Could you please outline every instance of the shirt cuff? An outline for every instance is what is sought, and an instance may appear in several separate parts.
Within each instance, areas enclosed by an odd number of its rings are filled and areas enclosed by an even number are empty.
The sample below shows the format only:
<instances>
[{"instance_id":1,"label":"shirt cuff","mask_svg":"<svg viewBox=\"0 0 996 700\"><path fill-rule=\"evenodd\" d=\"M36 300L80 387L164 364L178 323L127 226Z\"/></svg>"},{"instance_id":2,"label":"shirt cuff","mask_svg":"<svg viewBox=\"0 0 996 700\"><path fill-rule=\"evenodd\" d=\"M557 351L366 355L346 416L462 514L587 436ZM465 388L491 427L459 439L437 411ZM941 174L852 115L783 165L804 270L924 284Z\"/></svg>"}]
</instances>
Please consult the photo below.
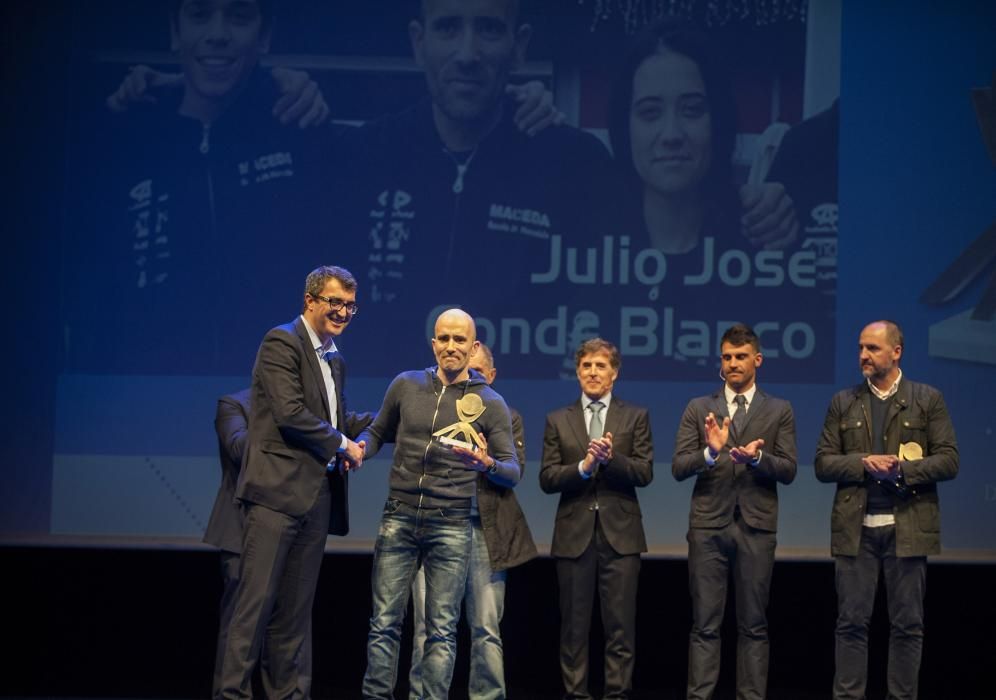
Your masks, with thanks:
<instances>
[{"instance_id":1,"label":"shirt cuff","mask_svg":"<svg viewBox=\"0 0 996 700\"><path fill-rule=\"evenodd\" d=\"M583 469L584 460L580 460L578 464L578 471L582 479L587 480L591 478L594 473L594 470L590 474L585 472L584 467Z\"/></svg>"},{"instance_id":2,"label":"shirt cuff","mask_svg":"<svg viewBox=\"0 0 996 700\"><path fill-rule=\"evenodd\" d=\"M707 467L711 467L715 466L717 458L712 458L710 449L707 445L703 451L703 456Z\"/></svg>"},{"instance_id":3,"label":"shirt cuff","mask_svg":"<svg viewBox=\"0 0 996 700\"><path fill-rule=\"evenodd\" d=\"M758 467L761 461L763 454L763 450L759 449L755 458L749 463L751 467Z\"/></svg>"},{"instance_id":4,"label":"shirt cuff","mask_svg":"<svg viewBox=\"0 0 996 700\"><path fill-rule=\"evenodd\" d=\"M348 438L343 433L341 436L341 441L339 446L337 449L337 453L342 453L346 451L347 446L348 442Z\"/></svg>"}]
</instances>

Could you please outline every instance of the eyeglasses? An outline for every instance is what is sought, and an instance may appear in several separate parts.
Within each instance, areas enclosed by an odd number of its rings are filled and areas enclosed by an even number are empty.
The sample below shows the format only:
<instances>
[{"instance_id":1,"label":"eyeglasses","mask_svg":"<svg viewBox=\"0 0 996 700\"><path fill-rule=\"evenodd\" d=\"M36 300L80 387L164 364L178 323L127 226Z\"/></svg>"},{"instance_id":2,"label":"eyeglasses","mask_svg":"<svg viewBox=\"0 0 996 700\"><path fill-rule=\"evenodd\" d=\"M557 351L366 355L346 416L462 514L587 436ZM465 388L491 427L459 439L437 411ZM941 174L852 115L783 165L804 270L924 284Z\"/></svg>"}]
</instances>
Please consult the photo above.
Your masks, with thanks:
<instances>
[{"instance_id":1,"label":"eyeglasses","mask_svg":"<svg viewBox=\"0 0 996 700\"><path fill-rule=\"evenodd\" d=\"M354 316L357 312L358 308L355 302L345 302L339 299L320 295L312 295L313 297L329 304L331 312L341 312L344 308L350 316Z\"/></svg>"}]
</instances>

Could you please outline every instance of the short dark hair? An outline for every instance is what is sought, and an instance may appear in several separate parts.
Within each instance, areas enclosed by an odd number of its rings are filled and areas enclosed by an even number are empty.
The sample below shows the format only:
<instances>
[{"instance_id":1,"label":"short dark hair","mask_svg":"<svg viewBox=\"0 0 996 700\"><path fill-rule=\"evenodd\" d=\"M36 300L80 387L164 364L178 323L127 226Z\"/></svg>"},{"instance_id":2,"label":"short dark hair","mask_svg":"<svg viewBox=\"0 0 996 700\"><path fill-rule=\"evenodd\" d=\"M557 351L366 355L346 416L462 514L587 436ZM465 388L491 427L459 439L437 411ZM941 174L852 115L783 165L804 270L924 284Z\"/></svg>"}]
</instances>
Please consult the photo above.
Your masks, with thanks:
<instances>
[{"instance_id":1,"label":"short dark hair","mask_svg":"<svg viewBox=\"0 0 996 700\"><path fill-rule=\"evenodd\" d=\"M575 353L575 366L579 367L583 357L587 355L600 352L606 352L609 356L610 364L613 369L618 370L621 365L621 356L617 347L610 342L598 337L585 340L580 344Z\"/></svg>"},{"instance_id":2,"label":"short dark hair","mask_svg":"<svg viewBox=\"0 0 996 700\"><path fill-rule=\"evenodd\" d=\"M881 319L872 323L882 323L885 327L886 342L892 347L898 346L904 349L904 335L902 330L898 323L894 321L886 319Z\"/></svg>"},{"instance_id":3,"label":"short dark hair","mask_svg":"<svg viewBox=\"0 0 996 700\"><path fill-rule=\"evenodd\" d=\"M272 27L274 16L274 10L275 0L253 0L260 10L261 25L263 29L268 29ZM170 9L170 17L174 24L179 24L179 14L183 4L188 0L173 0Z\"/></svg>"},{"instance_id":4,"label":"short dark hair","mask_svg":"<svg viewBox=\"0 0 996 700\"><path fill-rule=\"evenodd\" d=\"M486 364L492 368L494 368L494 361L493 354L490 348L484 343L479 343L478 347L478 351L482 354Z\"/></svg>"},{"instance_id":5,"label":"short dark hair","mask_svg":"<svg viewBox=\"0 0 996 700\"><path fill-rule=\"evenodd\" d=\"M708 37L689 24L674 17L663 17L647 26L638 34L617 70L612 85L609 106L609 133L614 159L624 179L633 186L641 182L631 156L630 110L633 98L633 84L635 73L646 59L666 49L685 56L694 62L701 73L706 92L711 120L711 161L702 189L712 205L709 210L717 218L724 220L730 216L738 216L732 159L736 136L736 107L728 68Z\"/></svg>"},{"instance_id":6,"label":"short dark hair","mask_svg":"<svg viewBox=\"0 0 996 700\"><path fill-rule=\"evenodd\" d=\"M335 266L320 266L309 273L306 278L304 291L306 295L316 297L321 294L328 281L332 279L338 280L344 289L351 292L356 290L357 283L355 278L347 269Z\"/></svg>"},{"instance_id":7,"label":"short dark hair","mask_svg":"<svg viewBox=\"0 0 996 700\"><path fill-rule=\"evenodd\" d=\"M508 14L509 18L509 22L513 30L516 28L520 9L521 0L509 0L509 10ZM418 20L424 24L427 13L426 8L427 0L419 0L419 11Z\"/></svg>"},{"instance_id":8,"label":"short dark hair","mask_svg":"<svg viewBox=\"0 0 996 700\"><path fill-rule=\"evenodd\" d=\"M759 338L750 326L742 323L736 323L725 331L721 338L720 349L724 343L729 343L735 347L739 347L747 344L751 345L755 353L760 352L760 345Z\"/></svg>"}]
</instances>

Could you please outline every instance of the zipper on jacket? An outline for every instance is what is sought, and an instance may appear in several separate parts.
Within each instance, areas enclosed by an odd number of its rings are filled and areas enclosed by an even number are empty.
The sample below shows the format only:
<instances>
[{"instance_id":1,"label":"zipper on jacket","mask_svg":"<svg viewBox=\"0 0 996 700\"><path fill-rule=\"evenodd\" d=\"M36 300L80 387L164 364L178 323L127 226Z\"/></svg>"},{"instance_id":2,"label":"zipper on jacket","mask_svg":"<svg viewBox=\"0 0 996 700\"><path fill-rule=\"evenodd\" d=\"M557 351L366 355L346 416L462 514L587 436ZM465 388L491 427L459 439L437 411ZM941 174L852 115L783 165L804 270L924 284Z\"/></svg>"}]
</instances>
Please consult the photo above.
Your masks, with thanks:
<instances>
[{"instance_id":1,"label":"zipper on jacket","mask_svg":"<svg viewBox=\"0 0 996 700\"><path fill-rule=\"evenodd\" d=\"M202 138L199 147L199 151L205 158L205 169L206 175L212 236L216 233L216 209L214 187L212 170L210 161L206 159L210 152L210 124L205 123L202 127Z\"/></svg>"},{"instance_id":2,"label":"zipper on jacket","mask_svg":"<svg viewBox=\"0 0 996 700\"><path fill-rule=\"evenodd\" d=\"M466 159L462 162L453 152L444 147L444 151L454 163L456 167L456 177L451 187L453 193L458 195L462 193L464 188L464 177L471 162L474 158L477 151L477 145L470 152Z\"/></svg>"},{"instance_id":3,"label":"zipper on jacket","mask_svg":"<svg viewBox=\"0 0 996 700\"><path fill-rule=\"evenodd\" d=\"M202 125L202 139L199 148L201 155L207 155L210 150L210 124L206 123Z\"/></svg>"},{"instance_id":4,"label":"zipper on jacket","mask_svg":"<svg viewBox=\"0 0 996 700\"><path fill-rule=\"evenodd\" d=\"M457 223L460 210L460 202L464 186L464 178L470 164L478 150L476 145L465 161L461 163L458 157L451 150L444 148L443 151L456 166L456 177L450 188L455 196L452 210L448 242L444 266L444 274L448 275L452 261L457 231Z\"/></svg>"},{"instance_id":5,"label":"zipper on jacket","mask_svg":"<svg viewBox=\"0 0 996 700\"><path fill-rule=\"evenodd\" d=\"M424 496L424 492L422 489L422 483L426 475L426 470L428 453L432 444L432 439L440 405L447 386L443 385L441 390L437 396L437 400L430 428L430 436L424 451L422 465L423 470L417 484L419 491L419 499L418 508L421 509Z\"/></svg>"}]
</instances>

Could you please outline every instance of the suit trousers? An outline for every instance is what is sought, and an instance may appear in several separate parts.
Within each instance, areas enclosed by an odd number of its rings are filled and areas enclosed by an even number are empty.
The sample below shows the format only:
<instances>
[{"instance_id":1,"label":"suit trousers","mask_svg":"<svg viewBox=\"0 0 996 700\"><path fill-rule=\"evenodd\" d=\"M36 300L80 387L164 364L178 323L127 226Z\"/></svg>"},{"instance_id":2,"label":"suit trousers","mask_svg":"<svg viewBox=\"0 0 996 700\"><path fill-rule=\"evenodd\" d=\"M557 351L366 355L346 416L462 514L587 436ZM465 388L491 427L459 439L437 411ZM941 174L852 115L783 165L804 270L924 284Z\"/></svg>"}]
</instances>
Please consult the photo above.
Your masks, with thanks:
<instances>
[{"instance_id":1,"label":"suit trousers","mask_svg":"<svg viewBox=\"0 0 996 700\"><path fill-rule=\"evenodd\" d=\"M835 654L836 666L833 697L840 700L862 700L866 697L868 633L880 571L884 573L890 623L887 683L889 700L916 700L918 689L918 679L923 639L923 602L926 580L926 557L897 557L895 549L895 525L873 528L863 527L858 556L835 556L835 573L838 602Z\"/></svg>"},{"instance_id":2,"label":"suit trousers","mask_svg":"<svg viewBox=\"0 0 996 700\"><path fill-rule=\"evenodd\" d=\"M691 528L687 536L689 547L689 585L692 601L692 628L690 632L687 700L707 700L713 697L719 674L721 646L721 630L727 596L728 582L732 571L737 621L737 645L736 678L738 700L760 700L766 697L769 646L766 614L776 543L776 533L752 528L745 522L737 511L731 523L722 528Z\"/></svg>"},{"instance_id":3,"label":"suit trousers","mask_svg":"<svg viewBox=\"0 0 996 700\"><path fill-rule=\"evenodd\" d=\"M311 508L302 517L293 517L256 504L247 504L244 524L240 576L222 669L221 698L250 698L252 674L266 645L268 693L277 698L310 698L310 651L306 648L310 633L312 608L327 535L331 504L328 480L323 478L319 494Z\"/></svg>"},{"instance_id":4,"label":"suit trousers","mask_svg":"<svg viewBox=\"0 0 996 700\"><path fill-rule=\"evenodd\" d=\"M223 587L220 604L219 627L217 639L216 655L212 687L212 698L220 698L221 686L221 674L228 637L228 630L234 609L235 595L239 582L240 554L223 550L219 553ZM303 690L311 687L311 620L309 616L307 633L301 656L301 671L299 675L300 684ZM260 673L263 693L268 697L273 697L273 687L269 677L268 645L265 639L260 661Z\"/></svg>"},{"instance_id":5,"label":"suit trousers","mask_svg":"<svg viewBox=\"0 0 996 700\"><path fill-rule=\"evenodd\" d=\"M228 630L234 608L235 596L239 580L240 554L222 550L220 554L220 565L222 577L222 595L220 603L219 626L217 639L216 654L212 688L212 699L220 696L222 666L228 638Z\"/></svg>"},{"instance_id":6,"label":"suit trousers","mask_svg":"<svg viewBox=\"0 0 996 700\"><path fill-rule=\"evenodd\" d=\"M594 536L585 551L576 559L556 558L561 618L560 663L566 698L591 698L588 681L589 673L589 644L592 608L597 588L605 637L604 658L605 691L602 698L628 698L631 691L635 654L636 602L641 561L639 554L619 555L606 540L599 520L596 514Z\"/></svg>"}]
</instances>

